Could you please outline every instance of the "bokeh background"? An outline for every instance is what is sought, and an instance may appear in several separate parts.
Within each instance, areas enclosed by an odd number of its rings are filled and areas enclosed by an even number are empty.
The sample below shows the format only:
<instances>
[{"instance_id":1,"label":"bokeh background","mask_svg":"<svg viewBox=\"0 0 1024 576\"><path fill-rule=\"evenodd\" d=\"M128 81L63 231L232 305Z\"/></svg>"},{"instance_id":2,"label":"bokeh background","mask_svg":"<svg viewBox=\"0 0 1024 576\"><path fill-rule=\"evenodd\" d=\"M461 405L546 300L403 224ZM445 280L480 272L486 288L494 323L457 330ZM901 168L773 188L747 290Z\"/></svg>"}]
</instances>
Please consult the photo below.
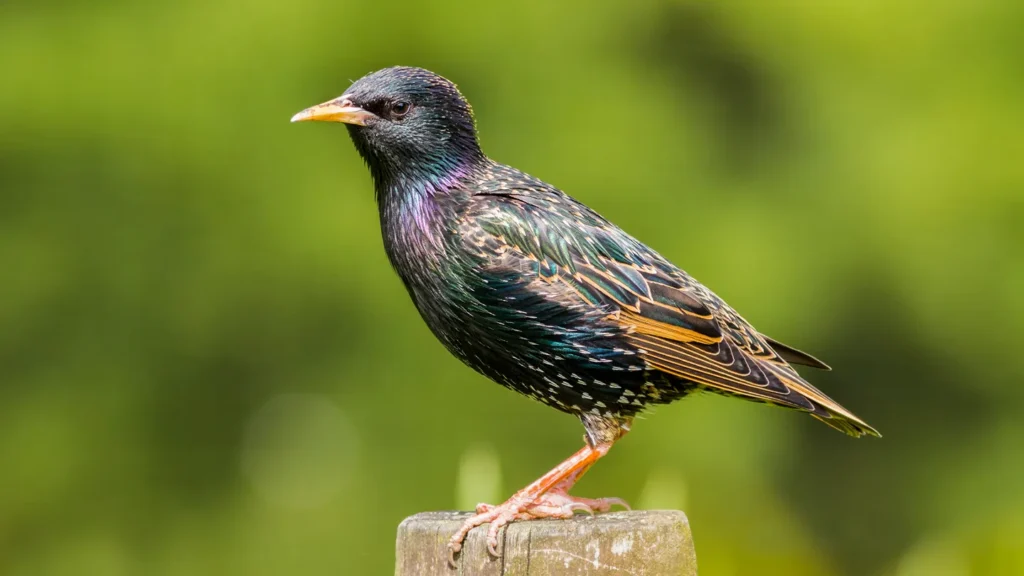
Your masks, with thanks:
<instances>
[{"instance_id":1,"label":"bokeh background","mask_svg":"<svg viewBox=\"0 0 1024 576\"><path fill-rule=\"evenodd\" d=\"M717 397L699 397L656 410L583 480L578 494L621 496L644 508L683 508L691 518L702 574L955 576L1024 574L1024 71L1024 3L991 1L707 2L684 1L483 3L231 0L14 2L0 8L0 575L388 574L392 571L395 526L408 514L502 499L581 446L577 421L491 384L450 357L425 328L383 255L370 179L340 125L289 125L293 112L335 96L367 71L395 64L426 66L455 80L474 105L487 153L564 188L690 271L768 334L826 359L835 371L810 375L819 386L883 432L884 439L849 439L800 414Z\"/></svg>"}]
</instances>

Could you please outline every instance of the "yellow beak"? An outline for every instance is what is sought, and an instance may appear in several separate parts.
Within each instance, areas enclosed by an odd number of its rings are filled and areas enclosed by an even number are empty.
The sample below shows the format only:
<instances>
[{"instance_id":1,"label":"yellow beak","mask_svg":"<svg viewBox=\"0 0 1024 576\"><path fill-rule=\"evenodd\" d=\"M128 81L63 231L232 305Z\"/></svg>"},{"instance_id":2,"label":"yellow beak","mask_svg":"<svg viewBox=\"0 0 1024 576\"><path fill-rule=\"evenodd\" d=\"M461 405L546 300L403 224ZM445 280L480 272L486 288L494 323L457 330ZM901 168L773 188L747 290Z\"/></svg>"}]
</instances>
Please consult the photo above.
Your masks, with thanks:
<instances>
[{"instance_id":1,"label":"yellow beak","mask_svg":"<svg viewBox=\"0 0 1024 576\"><path fill-rule=\"evenodd\" d=\"M316 121L338 122L356 125L365 126L370 119L377 118L376 115L357 106L353 105L349 98L343 96L338 98L306 109L296 114L291 118L291 122Z\"/></svg>"}]
</instances>

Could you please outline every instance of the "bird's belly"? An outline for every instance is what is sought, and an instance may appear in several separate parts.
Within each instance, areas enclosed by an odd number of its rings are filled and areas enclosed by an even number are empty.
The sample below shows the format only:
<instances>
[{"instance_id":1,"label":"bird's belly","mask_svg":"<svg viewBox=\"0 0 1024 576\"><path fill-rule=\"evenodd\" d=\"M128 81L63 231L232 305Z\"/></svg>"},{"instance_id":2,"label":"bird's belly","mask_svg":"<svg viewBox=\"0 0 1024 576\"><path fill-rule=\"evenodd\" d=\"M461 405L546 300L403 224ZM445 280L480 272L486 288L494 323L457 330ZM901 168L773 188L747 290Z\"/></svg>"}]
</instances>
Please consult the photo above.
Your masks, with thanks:
<instances>
[{"instance_id":1,"label":"bird's belly","mask_svg":"<svg viewBox=\"0 0 1024 576\"><path fill-rule=\"evenodd\" d=\"M417 307L435 335L450 352L471 368L499 384L561 411L574 414L586 413L614 417L632 416L651 404L668 402L685 394L684 388L663 381L663 374L649 372L641 358L622 348L613 335L588 334L584 336L564 326L550 327L527 323L514 323L495 314L474 313L470 305L438 297L439 289L412 295ZM591 327L579 329L597 332Z\"/></svg>"}]
</instances>

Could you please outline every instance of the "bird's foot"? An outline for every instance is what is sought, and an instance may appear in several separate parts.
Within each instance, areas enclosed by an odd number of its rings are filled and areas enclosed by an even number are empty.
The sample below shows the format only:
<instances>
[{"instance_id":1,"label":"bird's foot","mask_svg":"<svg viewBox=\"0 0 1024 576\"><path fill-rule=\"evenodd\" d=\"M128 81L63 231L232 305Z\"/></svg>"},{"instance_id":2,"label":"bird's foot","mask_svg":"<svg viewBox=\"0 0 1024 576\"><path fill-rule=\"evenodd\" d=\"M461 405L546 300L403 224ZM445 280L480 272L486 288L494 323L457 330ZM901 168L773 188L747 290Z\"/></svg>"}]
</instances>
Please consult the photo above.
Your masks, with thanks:
<instances>
[{"instance_id":1,"label":"bird's foot","mask_svg":"<svg viewBox=\"0 0 1024 576\"><path fill-rule=\"evenodd\" d=\"M514 519L561 518L570 518L576 510L592 515L598 512L607 512L616 504L630 511L632 509L624 499L613 497L592 499L572 496L566 492L554 489L531 502L522 513L528 515L528 518L518 516ZM482 503L477 505L476 511L479 516L500 507L488 504Z\"/></svg>"},{"instance_id":2,"label":"bird's foot","mask_svg":"<svg viewBox=\"0 0 1024 576\"><path fill-rule=\"evenodd\" d=\"M593 515L598 512L606 512L614 505L619 505L628 510L631 508L625 500L618 498L606 498L590 499L571 496L563 487L556 486L548 492L528 501L514 497L500 505L478 504L475 515L467 519L449 541L449 562L454 567L456 554L461 550L463 541L471 530L484 524L490 524L487 536L487 545L489 553L495 557L501 556L498 547L498 534L501 528L513 520L531 520L545 518L567 519L572 517L577 510Z\"/></svg>"},{"instance_id":3,"label":"bird's foot","mask_svg":"<svg viewBox=\"0 0 1024 576\"><path fill-rule=\"evenodd\" d=\"M461 549L464 540L471 530L484 524L490 524L487 536L488 550L492 556L498 557L498 533L501 527L514 520L529 520L543 518L570 518L577 509L591 512L608 510L614 503L628 507L624 501L616 498L598 499L584 499L571 497L567 492L592 464L606 454L615 439L592 445L588 444L537 480L516 493L506 502L498 506L482 504L477 506L476 514L467 519L449 541L449 563L456 568L455 556Z\"/></svg>"}]
</instances>

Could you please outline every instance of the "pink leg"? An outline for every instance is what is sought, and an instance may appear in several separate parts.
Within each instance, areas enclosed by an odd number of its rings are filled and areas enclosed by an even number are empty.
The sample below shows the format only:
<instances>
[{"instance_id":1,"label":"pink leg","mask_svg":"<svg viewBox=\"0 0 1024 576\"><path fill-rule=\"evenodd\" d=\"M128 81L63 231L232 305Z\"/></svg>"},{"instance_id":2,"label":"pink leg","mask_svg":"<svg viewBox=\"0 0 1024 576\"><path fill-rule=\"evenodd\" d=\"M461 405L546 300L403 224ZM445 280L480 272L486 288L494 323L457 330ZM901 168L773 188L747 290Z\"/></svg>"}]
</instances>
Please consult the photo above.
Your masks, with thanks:
<instances>
[{"instance_id":1,"label":"pink leg","mask_svg":"<svg viewBox=\"0 0 1024 576\"><path fill-rule=\"evenodd\" d=\"M575 483L595 462L606 454L614 442L607 442L591 447L589 444L534 482L516 493L503 504L496 506L481 503L477 506L475 515L466 520L449 541L449 562L455 567L454 557L461 549L463 540L472 529L490 522L487 539L489 553L498 557L498 533L501 527L513 520L527 520L543 518L570 518L577 509L591 514L606 511L616 504L629 508L625 501L617 498L587 499L570 496L567 492Z\"/></svg>"}]
</instances>

